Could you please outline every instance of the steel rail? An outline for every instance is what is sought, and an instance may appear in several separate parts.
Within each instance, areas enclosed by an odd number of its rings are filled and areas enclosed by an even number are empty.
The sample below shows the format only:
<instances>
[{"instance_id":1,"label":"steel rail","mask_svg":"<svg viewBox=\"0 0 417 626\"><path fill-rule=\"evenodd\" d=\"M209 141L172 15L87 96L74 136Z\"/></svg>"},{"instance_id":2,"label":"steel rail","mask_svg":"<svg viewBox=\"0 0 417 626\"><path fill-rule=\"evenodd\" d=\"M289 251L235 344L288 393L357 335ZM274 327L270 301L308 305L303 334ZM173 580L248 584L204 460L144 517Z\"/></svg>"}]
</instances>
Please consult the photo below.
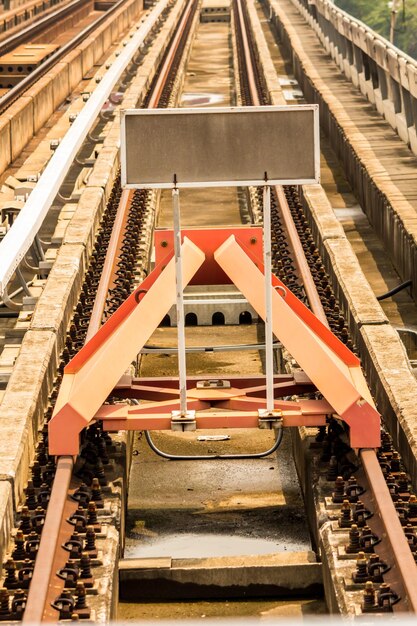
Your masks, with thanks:
<instances>
[{"instance_id":1,"label":"steel rail","mask_svg":"<svg viewBox=\"0 0 417 626\"><path fill-rule=\"evenodd\" d=\"M0 268L0 297L4 292L5 288L30 247L46 216L82 144L114 87L163 12L167 6L170 0L160 0L155 7L126 46L107 71L64 137L48 163L31 194L8 232L0 243L0 257L2 261Z\"/></svg>"},{"instance_id":2,"label":"steel rail","mask_svg":"<svg viewBox=\"0 0 417 626\"><path fill-rule=\"evenodd\" d=\"M166 82L168 76L171 69L186 26L190 17L193 6L193 2L190 1L183 14L172 44L172 49L170 46L170 53L165 60L160 74L158 74L158 78L153 88L151 97L148 103L148 108L156 108L161 98Z\"/></svg>"},{"instance_id":3,"label":"steel rail","mask_svg":"<svg viewBox=\"0 0 417 626\"><path fill-rule=\"evenodd\" d=\"M276 186L274 187L282 221L286 229L289 241L294 253L294 262L296 266L297 272L302 282L308 301L313 312L323 324L329 327L328 321L307 260L304 253L302 245L295 226L285 194L284 190L282 186Z\"/></svg>"},{"instance_id":4,"label":"steel rail","mask_svg":"<svg viewBox=\"0 0 417 626\"><path fill-rule=\"evenodd\" d=\"M239 28L242 39L242 44L249 89L253 107L262 105L257 86L255 76L255 72L252 61L251 50L249 42L249 38L246 26L246 23L241 2L241 0L236 0L236 4L239 21Z\"/></svg>"},{"instance_id":5,"label":"steel rail","mask_svg":"<svg viewBox=\"0 0 417 626\"><path fill-rule=\"evenodd\" d=\"M27 599L25 611L22 619L22 623L39 624L43 619L46 602L50 588L50 583L56 552L59 546L60 531L64 516L64 512L68 497L68 492L70 484L74 462L72 457L65 456L58 459L45 521L30 587Z\"/></svg>"},{"instance_id":6,"label":"steel rail","mask_svg":"<svg viewBox=\"0 0 417 626\"><path fill-rule=\"evenodd\" d=\"M358 451L367 480L372 492L374 506L384 529L383 540L388 542L390 553L394 559L396 571L399 581L406 595L406 604L411 612L417 613L417 566L405 535L374 449L363 449ZM288 234L295 255L294 259L310 305L312 310L319 319L328 326L328 321L306 258L282 187L278 185L275 189L282 219ZM249 49L245 49L245 58L248 70L254 73L258 70L247 62L252 59ZM245 21L240 0L237 0L241 28L245 28ZM249 83L251 91L256 83L254 77ZM249 36L241 38L249 48ZM254 93L250 95L254 99Z\"/></svg>"},{"instance_id":7,"label":"steel rail","mask_svg":"<svg viewBox=\"0 0 417 626\"><path fill-rule=\"evenodd\" d=\"M56 471L52 487L50 504L47 509L44 526L27 601L22 623L32 624L44 621L56 621L56 616L50 602L57 596L64 586L64 581L56 577L56 572L65 562L65 554L61 545L68 534L65 525L70 514L77 507L77 503L70 501L68 497L74 461L73 457L58 457ZM104 264L86 335L85 342L89 340L101 326L108 292L114 279L117 261L121 248L128 214L134 191L124 191L121 196L105 258ZM167 83L172 65L172 60L178 49L178 32L184 32L187 22L182 19L180 28L176 31L175 42L175 50L170 48L161 70ZM190 0L184 13L190 18L189 9L196 0ZM153 100L153 106L157 106L159 100ZM159 98L162 93L160 89Z\"/></svg>"},{"instance_id":8,"label":"steel rail","mask_svg":"<svg viewBox=\"0 0 417 626\"><path fill-rule=\"evenodd\" d=\"M29 41L39 34L40 34L47 28L77 9L91 3L91 0L73 0L73 1L55 10L46 16L42 17L35 22L21 29L17 32L0 42L0 56L7 54L17 46Z\"/></svg>"},{"instance_id":9,"label":"steel rail","mask_svg":"<svg viewBox=\"0 0 417 626\"><path fill-rule=\"evenodd\" d=\"M109 243L106 254L105 260L92 310L85 341L87 343L98 330L101 326L106 303L106 299L112 283L114 280L117 263L117 259L120 252L127 221L128 212L130 207L134 192L125 190L121 195Z\"/></svg>"},{"instance_id":10,"label":"steel rail","mask_svg":"<svg viewBox=\"0 0 417 626\"><path fill-rule=\"evenodd\" d=\"M371 449L364 449L359 452L365 474L373 493L373 503L379 516L385 531L385 539L389 542L390 550L397 568L397 572L407 597L407 602L410 612L417 613L417 566L401 524L378 460L375 450Z\"/></svg>"}]
</instances>

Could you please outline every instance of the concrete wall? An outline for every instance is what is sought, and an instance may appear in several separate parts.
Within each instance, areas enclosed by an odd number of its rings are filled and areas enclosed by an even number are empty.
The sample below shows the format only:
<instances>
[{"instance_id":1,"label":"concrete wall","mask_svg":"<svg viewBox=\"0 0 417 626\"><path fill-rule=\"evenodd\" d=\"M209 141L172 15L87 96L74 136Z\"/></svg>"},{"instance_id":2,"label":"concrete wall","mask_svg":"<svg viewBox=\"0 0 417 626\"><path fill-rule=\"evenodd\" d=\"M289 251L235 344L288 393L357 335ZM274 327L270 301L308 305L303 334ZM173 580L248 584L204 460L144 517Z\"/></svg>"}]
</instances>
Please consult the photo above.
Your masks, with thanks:
<instances>
[{"instance_id":1,"label":"concrete wall","mask_svg":"<svg viewBox=\"0 0 417 626\"><path fill-rule=\"evenodd\" d=\"M237 289L218 285L220 286L205 287L203 292L201 287L187 287L184 294L184 308L186 319L186 325L236 325L255 322L259 317L253 308L243 297ZM170 322L165 325L177 326L176 306L172 306L168 314ZM227 303L223 300L230 300ZM188 301L192 299L192 303Z\"/></svg>"},{"instance_id":2,"label":"concrete wall","mask_svg":"<svg viewBox=\"0 0 417 626\"><path fill-rule=\"evenodd\" d=\"M0 33L10 30L26 21L31 19L35 16L45 12L64 1L62 0L37 0L28 3L24 0L4 0L0 5Z\"/></svg>"}]
</instances>

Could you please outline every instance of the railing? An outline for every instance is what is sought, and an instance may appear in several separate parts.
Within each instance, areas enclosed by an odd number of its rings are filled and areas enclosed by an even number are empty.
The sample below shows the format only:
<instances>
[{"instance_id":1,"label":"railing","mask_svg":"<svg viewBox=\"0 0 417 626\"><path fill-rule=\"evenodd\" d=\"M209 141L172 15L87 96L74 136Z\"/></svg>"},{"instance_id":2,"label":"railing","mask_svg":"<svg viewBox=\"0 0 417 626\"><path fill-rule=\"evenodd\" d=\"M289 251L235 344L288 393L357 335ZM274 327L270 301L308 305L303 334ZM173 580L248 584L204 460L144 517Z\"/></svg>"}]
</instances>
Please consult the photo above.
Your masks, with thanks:
<instances>
[{"instance_id":1,"label":"railing","mask_svg":"<svg viewBox=\"0 0 417 626\"><path fill-rule=\"evenodd\" d=\"M377 109L386 119L404 142L408 144L413 153L417 155L417 61L397 48L362 22L339 8L329 0L292 0L315 31L326 50L332 57L345 75Z\"/></svg>"}]
</instances>

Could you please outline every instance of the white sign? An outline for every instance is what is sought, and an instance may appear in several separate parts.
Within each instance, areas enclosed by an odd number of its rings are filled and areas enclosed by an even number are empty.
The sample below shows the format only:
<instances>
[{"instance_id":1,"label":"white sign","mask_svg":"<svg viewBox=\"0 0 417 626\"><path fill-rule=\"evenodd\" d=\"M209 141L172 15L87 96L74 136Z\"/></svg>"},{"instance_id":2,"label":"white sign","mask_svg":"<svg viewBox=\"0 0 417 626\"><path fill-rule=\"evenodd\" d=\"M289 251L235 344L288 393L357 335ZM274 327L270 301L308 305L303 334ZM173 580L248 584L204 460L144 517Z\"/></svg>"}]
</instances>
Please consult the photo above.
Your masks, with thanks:
<instances>
[{"instance_id":1,"label":"white sign","mask_svg":"<svg viewBox=\"0 0 417 626\"><path fill-rule=\"evenodd\" d=\"M121 111L121 142L122 186L126 188L172 188L175 183L178 188L194 187L263 185L265 181L265 172L269 184L305 184L319 182L320 162L318 105L175 109L138 109Z\"/></svg>"}]
</instances>

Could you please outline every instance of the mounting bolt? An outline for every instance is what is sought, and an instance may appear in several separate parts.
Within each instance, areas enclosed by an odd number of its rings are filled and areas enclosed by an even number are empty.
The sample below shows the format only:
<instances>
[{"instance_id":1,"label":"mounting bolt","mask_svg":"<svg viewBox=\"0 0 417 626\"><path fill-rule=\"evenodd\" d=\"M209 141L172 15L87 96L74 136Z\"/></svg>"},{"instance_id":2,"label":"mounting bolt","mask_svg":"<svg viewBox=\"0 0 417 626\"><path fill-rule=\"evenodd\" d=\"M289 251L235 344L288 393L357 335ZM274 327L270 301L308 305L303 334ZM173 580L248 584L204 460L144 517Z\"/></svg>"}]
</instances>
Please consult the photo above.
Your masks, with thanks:
<instances>
[{"instance_id":1,"label":"mounting bolt","mask_svg":"<svg viewBox=\"0 0 417 626\"><path fill-rule=\"evenodd\" d=\"M360 533L358 528L356 524L352 524L351 528L349 532L349 543L346 547L345 550L347 554L352 554L360 552L361 547L360 546Z\"/></svg>"},{"instance_id":2,"label":"mounting bolt","mask_svg":"<svg viewBox=\"0 0 417 626\"><path fill-rule=\"evenodd\" d=\"M365 583L365 588L363 594L363 599L362 610L364 613L373 611L375 607L376 602L374 586L370 580Z\"/></svg>"},{"instance_id":3,"label":"mounting bolt","mask_svg":"<svg viewBox=\"0 0 417 626\"><path fill-rule=\"evenodd\" d=\"M355 583L359 584L368 581L369 577L367 569L367 561L364 552L358 552L358 558L356 561L356 571L352 574L352 578Z\"/></svg>"}]
</instances>

